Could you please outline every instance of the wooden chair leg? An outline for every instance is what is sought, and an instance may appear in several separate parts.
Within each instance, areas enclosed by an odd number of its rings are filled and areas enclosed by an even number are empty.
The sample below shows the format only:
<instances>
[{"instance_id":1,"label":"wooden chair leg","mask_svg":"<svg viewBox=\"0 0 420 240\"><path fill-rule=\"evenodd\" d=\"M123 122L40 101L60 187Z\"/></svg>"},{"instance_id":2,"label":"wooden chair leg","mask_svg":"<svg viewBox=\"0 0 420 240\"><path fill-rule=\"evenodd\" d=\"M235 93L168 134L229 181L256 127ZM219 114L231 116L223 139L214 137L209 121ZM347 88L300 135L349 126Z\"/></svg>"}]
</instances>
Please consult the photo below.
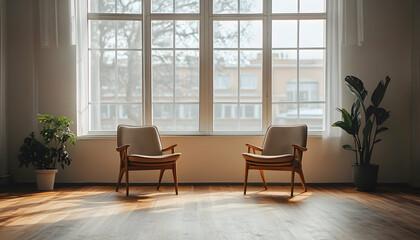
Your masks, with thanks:
<instances>
[{"instance_id":1,"label":"wooden chair leg","mask_svg":"<svg viewBox=\"0 0 420 240\"><path fill-rule=\"evenodd\" d=\"M244 195L246 195L247 184L248 174L249 168L249 164L250 163L246 162L245 168L245 172L244 187Z\"/></svg>"},{"instance_id":2,"label":"wooden chair leg","mask_svg":"<svg viewBox=\"0 0 420 240\"><path fill-rule=\"evenodd\" d=\"M124 174L124 169L120 169L118 180L116 191L118 192L122 178Z\"/></svg>"},{"instance_id":3,"label":"wooden chair leg","mask_svg":"<svg viewBox=\"0 0 420 240\"><path fill-rule=\"evenodd\" d=\"M130 195L129 194L129 178L128 167L126 170L126 196Z\"/></svg>"},{"instance_id":4,"label":"wooden chair leg","mask_svg":"<svg viewBox=\"0 0 420 240\"><path fill-rule=\"evenodd\" d=\"M261 176L265 189L266 191L267 189L267 185L265 179L263 170L259 170Z\"/></svg>"},{"instance_id":5,"label":"wooden chair leg","mask_svg":"<svg viewBox=\"0 0 420 240\"><path fill-rule=\"evenodd\" d=\"M174 181L176 195L178 195L178 183L177 174L177 170L176 163L174 163L172 168Z\"/></svg>"},{"instance_id":6,"label":"wooden chair leg","mask_svg":"<svg viewBox=\"0 0 420 240\"><path fill-rule=\"evenodd\" d=\"M307 192L307 188L306 185L305 180L302 169L301 168L298 172L300 179L302 183L302 185L304 189L305 192Z\"/></svg>"},{"instance_id":7,"label":"wooden chair leg","mask_svg":"<svg viewBox=\"0 0 420 240\"><path fill-rule=\"evenodd\" d=\"M294 178L295 172L293 169L291 172L291 197L293 197L294 185Z\"/></svg>"},{"instance_id":8,"label":"wooden chair leg","mask_svg":"<svg viewBox=\"0 0 420 240\"><path fill-rule=\"evenodd\" d=\"M161 183L161 182L165 169L161 169L158 183L157 188L157 190L159 190Z\"/></svg>"}]
</instances>

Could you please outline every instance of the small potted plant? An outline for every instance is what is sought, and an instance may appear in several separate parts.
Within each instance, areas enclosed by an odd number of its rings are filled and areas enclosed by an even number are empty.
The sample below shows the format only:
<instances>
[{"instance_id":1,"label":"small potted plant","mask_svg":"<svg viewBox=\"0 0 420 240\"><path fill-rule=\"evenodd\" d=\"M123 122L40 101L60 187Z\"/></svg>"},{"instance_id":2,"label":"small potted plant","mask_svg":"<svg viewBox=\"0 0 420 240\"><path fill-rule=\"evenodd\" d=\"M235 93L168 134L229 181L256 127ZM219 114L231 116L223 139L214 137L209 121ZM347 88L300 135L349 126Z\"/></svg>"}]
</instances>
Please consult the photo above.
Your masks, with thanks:
<instances>
[{"instance_id":1,"label":"small potted plant","mask_svg":"<svg viewBox=\"0 0 420 240\"><path fill-rule=\"evenodd\" d=\"M370 98L371 103L367 108L364 101L368 94L362 81L356 77L348 75L345 79L346 84L355 97L350 112L344 108L336 109L342 113L342 121L335 122L332 126L339 127L352 136L355 145L353 146L347 144L342 147L346 150L355 152L355 162L352 166L352 171L353 179L356 189L362 191L373 191L376 186L379 165L371 163L371 157L375 144L381 141L378 137L379 134L389 129L383 126L384 122L389 118L390 112L381 107L380 104L384 96L390 80L387 75L385 82L380 81ZM362 116L364 119L363 130L362 127ZM360 130L362 130L360 135Z\"/></svg>"},{"instance_id":2,"label":"small potted plant","mask_svg":"<svg viewBox=\"0 0 420 240\"><path fill-rule=\"evenodd\" d=\"M34 132L30 133L29 137L25 138L18 157L19 163L19 167L33 165L35 169L37 178L37 185L39 190L53 190L54 183L57 170L56 165L60 164L63 169L65 165L70 165L71 159L67 151L66 144L75 145L76 141L76 137L70 129L69 127L72 122L71 120L65 117L58 117L48 114L38 114L38 119L42 129L40 132L41 142L37 139Z\"/></svg>"}]
</instances>

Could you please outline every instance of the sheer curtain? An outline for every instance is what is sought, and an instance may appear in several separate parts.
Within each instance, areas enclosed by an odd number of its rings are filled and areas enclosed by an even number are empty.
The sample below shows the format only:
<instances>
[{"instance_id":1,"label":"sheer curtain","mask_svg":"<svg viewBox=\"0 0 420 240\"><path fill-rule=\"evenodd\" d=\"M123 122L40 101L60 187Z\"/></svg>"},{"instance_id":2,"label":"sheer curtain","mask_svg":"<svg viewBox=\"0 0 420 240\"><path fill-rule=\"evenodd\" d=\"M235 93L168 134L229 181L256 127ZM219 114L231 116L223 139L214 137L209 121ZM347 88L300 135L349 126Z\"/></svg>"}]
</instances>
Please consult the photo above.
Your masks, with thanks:
<instances>
[{"instance_id":1,"label":"sheer curtain","mask_svg":"<svg viewBox=\"0 0 420 240\"><path fill-rule=\"evenodd\" d=\"M76 16L76 32L75 36L76 44L76 57L77 79L77 135L79 136L88 134L88 66L88 47L87 38L88 40L87 31L87 0L75 0Z\"/></svg>"},{"instance_id":2,"label":"sheer curtain","mask_svg":"<svg viewBox=\"0 0 420 240\"><path fill-rule=\"evenodd\" d=\"M326 106L326 128L323 137L341 137L341 129L330 127L334 122L341 119L341 116L335 108L341 108L342 104L342 90L341 67L341 47L343 32L342 33L343 19L343 0L329 0L327 3L327 11L328 15L327 22L327 74L326 99L327 97Z\"/></svg>"}]
</instances>

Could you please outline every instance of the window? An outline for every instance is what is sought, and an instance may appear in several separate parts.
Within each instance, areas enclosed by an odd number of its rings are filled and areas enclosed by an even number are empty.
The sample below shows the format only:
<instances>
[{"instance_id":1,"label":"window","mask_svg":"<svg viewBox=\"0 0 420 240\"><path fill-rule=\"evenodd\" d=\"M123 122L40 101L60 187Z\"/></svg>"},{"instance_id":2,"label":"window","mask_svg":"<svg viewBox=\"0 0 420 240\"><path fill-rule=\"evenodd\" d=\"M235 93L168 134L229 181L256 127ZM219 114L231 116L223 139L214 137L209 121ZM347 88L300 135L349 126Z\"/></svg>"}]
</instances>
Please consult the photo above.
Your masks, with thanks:
<instances>
[{"instance_id":1,"label":"window","mask_svg":"<svg viewBox=\"0 0 420 240\"><path fill-rule=\"evenodd\" d=\"M324 85L325 86L326 17L319 13L325 12L325 1L319 0L282 1L273 1L273 11L272 22L272 124L284 124L303 123L307 124L310 130L322 131L324 129L325 103ZM302 17L301 13L312 13L310 18ZM292 18L285 19L281 13L288 13Z\"/></svg>"},{"instance_id":2,"label":"window","mask_svg":"<svg viewBox=\"0 0 420 240\"><path fill-rule=\"evenodd\" d=\"M140 14L142 13L142 1L112 1L90 0L89 5L88 23L89 39L88 51L89 59L89 96L90 130L96 131L111 130L115 130L118 124L126 124L141 125L142 123L142 46L142 19ZM105 17L110 14L121 14L125 13L135 14L128 18L115 18L111 20Z\"/></svg>"},{"instance_id":3,"label":"window","mask_svg":"<svg viewBox=\"0 0 420 240\"><path fill-rule=\"evenodd\" d=\"M106 134L117 129L118 124L145 125L155 124L163 134L262 134L270 124L284 124L307 123L310 131L324 131L326 101L325 97L326 27L326 0L122 0L88 0L87 25L88 44L87 48L88 62L87 101L88 116L83 118L89 123L88 134Z\"/></svg>"},{"instance_id":4,"label":"window","mask_svg":"<svg viewBox=\"0 0 420 240\"><path fill-rule=\"evenodd\" d=\"M245 118L242 112L247 108L242 107L243 104L253 106L257 109L261 109L262 101L262 87L258 87L258 85L262 86L262 81L257 82L257 78L262 79L262 32L263 20L248 20L239 15L237 20L218 20L222 16L216 16L213 25L213 64L215 73L220 74L229 75L231 83L229 89L221 96L216 93L217 89L214 89L213 100L213 108L216 109L222 107L227 104L231 106L236 105L235 110L241 112L235 115L236 119L232 119L228 122L224 119L213 118L213 131L262 131L262 118L252 120L252 122ZM227 5L227 1L214 2L215 5L220 4L220 10L225 8L221 6ZM259 116L263 116L260 112ZM247 90L254 90L250 92Z\"/></svg>"}]
</instances>

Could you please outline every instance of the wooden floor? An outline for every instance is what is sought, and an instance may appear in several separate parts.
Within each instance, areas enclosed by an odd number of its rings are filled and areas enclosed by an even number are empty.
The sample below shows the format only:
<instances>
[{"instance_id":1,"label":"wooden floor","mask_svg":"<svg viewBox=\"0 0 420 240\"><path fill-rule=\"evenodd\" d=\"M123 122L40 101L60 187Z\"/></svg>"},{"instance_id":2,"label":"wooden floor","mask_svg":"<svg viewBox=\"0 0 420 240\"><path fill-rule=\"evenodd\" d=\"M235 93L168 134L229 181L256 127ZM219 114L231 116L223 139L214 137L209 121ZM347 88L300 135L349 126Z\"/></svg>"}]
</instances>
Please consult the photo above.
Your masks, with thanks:
<instances>
[{"instance_id":1,"label":"wooden floor","mask_svg":"<svg viewBox=\"0 0 420 240\"><path fill-rule=\"evenodd\" d=\"M125 191L116 192L112 186L95 186L57 187L55 191L49 192L31 191L28 187L0 194L0 239L148 239L329 239L420 239L420 195L417 191L398 188L382 187L375 193L356 192L351 186L336 186L310 187L308 192L302 193L302 187L296 187L296 197L289 199L289 186L271 186L264 192L262 186L249 186L247 197L243 195L242 186L236 185L211 185L209 186L180 186L179 196L174 195L173 187L163 186L159 192L153 186L134 186L130 188L130 197L125 197Z\"/></svg>"}]
</instances>

